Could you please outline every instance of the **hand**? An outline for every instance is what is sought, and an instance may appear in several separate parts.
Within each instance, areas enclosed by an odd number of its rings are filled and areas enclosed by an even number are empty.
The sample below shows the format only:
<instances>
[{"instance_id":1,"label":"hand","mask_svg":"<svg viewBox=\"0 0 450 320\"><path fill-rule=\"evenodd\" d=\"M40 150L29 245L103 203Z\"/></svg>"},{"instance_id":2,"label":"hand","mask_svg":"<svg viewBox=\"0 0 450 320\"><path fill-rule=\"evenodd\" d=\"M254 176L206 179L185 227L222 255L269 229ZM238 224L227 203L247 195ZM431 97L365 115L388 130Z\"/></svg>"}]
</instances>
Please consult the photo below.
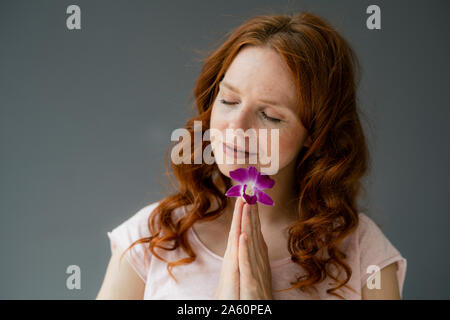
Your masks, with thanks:
<instances>
[{"instance_id":1,"label":"hand","mask_svg":"<svg viewBox=\"0 0 450 320\"><path fill-rule=\"evenodd\" d=\"M244 204L241 227L241 234L239 240L239 247L238 254L240 278L240 300L273 300L272 291L272 277L268 253L268 248L262 234L257 204L253 205Z\"/></svg>"},{"instance_id":2,"label":"hand","mask_svg":"<svg viewBox=\"0 0 450 320\"><path fill-rule=\"evenodd\" d=\"M225 300L239 300L240 298L239 286L240 286L238 254L239 237L241 233L241 219L244 202L241 198L238 198L235 203L234 213L233 214L231 227L229 233L227 247L222 264L218 288L214 297L214 299Z\"/></svg>"}]
</instances>

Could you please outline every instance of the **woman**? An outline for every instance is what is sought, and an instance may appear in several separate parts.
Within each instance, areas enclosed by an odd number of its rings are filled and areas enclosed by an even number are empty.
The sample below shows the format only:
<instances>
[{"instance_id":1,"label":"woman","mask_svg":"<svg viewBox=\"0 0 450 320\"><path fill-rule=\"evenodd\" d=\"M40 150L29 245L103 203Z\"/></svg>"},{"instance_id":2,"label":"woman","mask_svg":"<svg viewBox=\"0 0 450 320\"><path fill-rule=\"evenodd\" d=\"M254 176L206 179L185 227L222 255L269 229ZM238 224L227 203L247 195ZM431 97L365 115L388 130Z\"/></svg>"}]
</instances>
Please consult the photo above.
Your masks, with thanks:
<instances>
[{"instance_id":1,"label":"woman","mask_svg":"<svg viewBox=\"0 0 450 320\"><path fill-rule=\"evenodd\" d=\"M400 299L406 271L406 261L370 218L358 210L356 202L361 189L360 179L367 174L369 158L366 142L358 115L356 91L360 69L357 58L348 43L325 20L305 12L295 15L268 15L252 18L237 28L220 46L205 59L202 71L194 89L198 115L187 122L186 128L194 138L194 121L201 121L202 128L225 134L226 129L236 130L263 129L278 133L277 171L270 176L275 182L274 187L263 191L273 200L274 205L244 203L242 197L232 198L224 194L237 183L229 175L236 169L248 169L251 165L217 161L212 164L192 162L171 165L179 186L178 192L143 208L110 233L112 256L97 299ZM236 140L227 146L219 136L211 136L211 146L216 160L222 156L235 160L238 155L249 161L251 150L242 146L246 136L235 134ZM266 148L258 149L258 156L274 149L270 138ZM203 142L200 150L202 155L209 143ZM264 166L258 161L256 168L263 170ZM240 151L234 155L230 152L233 148Z\"/></svg>"}]
</instances>

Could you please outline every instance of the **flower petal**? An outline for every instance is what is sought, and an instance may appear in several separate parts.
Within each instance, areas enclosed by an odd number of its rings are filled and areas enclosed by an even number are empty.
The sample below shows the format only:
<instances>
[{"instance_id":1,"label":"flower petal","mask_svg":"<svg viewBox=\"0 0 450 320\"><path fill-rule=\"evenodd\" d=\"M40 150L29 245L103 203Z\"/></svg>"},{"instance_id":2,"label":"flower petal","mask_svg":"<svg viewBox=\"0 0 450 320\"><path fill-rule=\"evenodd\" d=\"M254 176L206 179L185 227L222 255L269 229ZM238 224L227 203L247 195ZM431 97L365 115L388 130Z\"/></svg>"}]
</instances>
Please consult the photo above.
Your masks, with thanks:
<instances>
[{"instance_id":1,"label":"flower petal","mask_svg":"<svg viewBox=\"0 0 450 320\"><path fill-rule=\"evenodd\" d=\"M245 192L247 185L244 185L244 186L243 190L242 195L246 202L251 205L255 204L257 201L257 197L255 193L253 196L247 195Z\"/></svg>"},{"instance_id":2,"label":"flower petal","mask_svg":"<svg viewBox=\"0 0 450 320\"><path fill-rule=\"evenodd\" d=\"M257 201L257 197L256 195L250 196L244 193L243 196L246 202L250 205L252 205L256 203Z\"/></svg>"},{"instance_id":3,"label":"flower petal","mask_svg":"<svg viewBox=\"0 0 450 320\"><path fill-rule=\"evenodd\" d=\"M257 167L251 166L250 166L248 170L248 180L250 181L254 181L256 182L257 177L259 173L257 169L255 168Z\"/></svg>"},{"instance_id":4,"label":"flower petal","mask_svg":"<svg viewBox=\"0 0 450 320\"><path fill-rule=\"evenodd\" d=\"M256 191L257 201L261 203L267 205L271 205L271 207L274 203L270 196L264 192L258 189Z\"/></svg>"},{"instance_id":5,"label":"flower petal","mask_svg":"<svg viewBox=\"0 0 450 320\"><path fill-rule=\"evenodd\" d=\"M244 168L239 168L235 170L229 172L231 178L236 181L243 184L247 183L248 179L248 170Z\"/></svg>"},{"instance_id":6,"label":"flower petal","mask_svg":"<svg viewBox=\"0 0 450 320\"><path fill-rule=\"evenodd\" d=\"M226 196L231 197L237 197L241 196L242 185L240 184L238 185L232 186L225 194Z\"/></svg>"},{"instance_id":7,"label":"flower petal","mask_svg":"<svg viewBox=\"0 0 450 320\"><path fill-rule=\"evenodd\" d=\"M270 175L263 174L259 174L256 181L256 187L258 187L260 189L268 189L273 187L275 183L275 181L268 176Z\"/></svg>"}]
</instances>

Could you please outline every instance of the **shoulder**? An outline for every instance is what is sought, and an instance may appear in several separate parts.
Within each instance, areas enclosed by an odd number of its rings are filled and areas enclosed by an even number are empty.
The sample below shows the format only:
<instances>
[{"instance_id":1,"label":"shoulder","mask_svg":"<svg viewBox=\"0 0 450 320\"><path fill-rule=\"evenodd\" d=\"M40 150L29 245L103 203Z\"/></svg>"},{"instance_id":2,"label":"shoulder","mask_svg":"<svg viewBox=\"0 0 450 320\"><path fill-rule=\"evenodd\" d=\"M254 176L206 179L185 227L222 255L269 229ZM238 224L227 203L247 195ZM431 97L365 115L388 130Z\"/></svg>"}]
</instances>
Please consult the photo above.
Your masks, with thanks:
<instances>
[{"instance_id":1,"label":"shoulder","mask_svg":"<svg viewBox=\"0 0 450 320\"><path fill-rule=\"evenodd\" d=\"M129 245L133 242L139 239L151 236L149 225L149 220L150 216L161 203L162 199L151 203L141 208L130 216L125 219L122 223L117 226L110 232L108 232L108 236L113 240L113 246L117 244L124 249L124 245ZM185 214L184 206L176 209L172 213L172 219L175 221Z\"/></svg>"},{"instance_id":2,"label":"shoulder","mask_svg":"<svg viewBox=\"0 0 450 320\"><path fill-rule=\"evenodd\" d=\"M145 287L151 259L151 254L143 246L137 245L133 247L128 251L125 250L134 242L139 239L149 235L147 224L148 217L154 210L158 206L159 202L153 202L134 213L110 232L107 233L110 240L111 253L112 253L101 288L96 299L142 299L144 294ZM125 251L126 260L122 260L122 255Z\"/></svg>"},{"instance_id":3,"label":"shoulder","mask_svg":"<svg viewBox=\"0 0 450 320\"><path fill-rule=\"evenodd\" d=\"M385 234L381 229L379 225L375 223L373 219L368 216L364 213L360 212L359 215L359 224L357 228L357 235L360 251L362 257L366 256L370 256L376 258L381 255L384 256L388 255L392 256L400 254Z\"/></svg>"},{"instance_id":4,"label":"shoulder","mask_svg":"<svg viewBox=\"0 0 450 320\"><path fill-rule=\"evenodd\" d=\"M96 299L120 298L133 299L137 298L142 298L145 284L150 271L150 267L152 259L152 253L144 243L137 243L133 246L130 246L136 241L150 236L149 221L150 216L161 203L161 200L149 204L139 209L111 231L107 233L110 240L110 244L112 256L110 260L102 287ZM183 207L175 209L172 213L172 216L178 217L184 213ZM121 259L122 253L125 253L126 261Z\"/></svg>"},{"instance_id":5,"label":"shoulder","mask_svg":"<svg viewBox=\"0 0 450 320\"><path fill-rule=\"evenodd\" d=\"M381 229L380 228L369 216L362 212L359 212L358 216L359 220L358 228L358 236L359 240L363 240L369 236L372 236L376 234L382 233Z\"/></svg>"},{"instance_id":6,"label":"shoulder","mask_svg":"<svg viewBox=\"0 0 450 320\"><path fill-rule=\"evenodd\" d=\"M130 223L128 224L138 223L148 219L151 213L157 208L161 201L157 201L149 204L141 208L130 216L123 222L126 223Z\"/></svg>"},{"instance_id":7,"label":"shoulder","mask_svg":"<svg viewBox=\"0 0 450 320\"><path fill-rule=\"evenodd\" d=\"M130 265L135 269L137 274L145 281L146 281L147 272L151 261L151 254L144 244L140 243L130 246L136 241L150 236L150 231L148 225L148 220L150 215L156 208L161 201L157 201L145 206L140 209L127 218L120 224L114 228L111 232L107 232L110 242L111 254L125 254Z\"/></svg>"},{"instance_id":8,"label":"shoulder","mask_svg":"<svg viewBox=\"0 0 450 320\"><path fill-rule=\"evenodd\" d=\"M129 216L119 225L114 228L109 234L113 234L119 237L125 238L129 240L137 240L137 238L147 237L150 235L147 223L148 219L150 215L158 205L159 205L160 201L149 204L135 212L130 216Z\"/></svg>"},{"instance_id":9,"label":"shoulder","mask_svg":"<svg viewBox=\"0 0 450 320\"><path fill-rule=\"evenodd\" d=\"M399 253L377 223L370 217L361 211L359 214L359 224L357 228L357 233L359 245L361 249L368 249L377 250L385 254L389 253L393 254L397 254ZM371 255L375 254L375 252L370 252Z\"/></svg>"},{"instance_id":10,"label":"shoulder","mask_svg":"<svg viewBox=\"0 0 450 320\"><path fill-rule=\"evenodd\" d=\"M397 284L401 293L405 278L407 261L396 247L381 229L379 225L375 223L373 219L361 212L359 215L359 224L357 230L359 253L359 259L362 277L361 282L362 288L366 283L368 278L374 271L381 270L389 266L391 266L384 272L395 269L397 278Z\"/></svg>"}]
</instances>

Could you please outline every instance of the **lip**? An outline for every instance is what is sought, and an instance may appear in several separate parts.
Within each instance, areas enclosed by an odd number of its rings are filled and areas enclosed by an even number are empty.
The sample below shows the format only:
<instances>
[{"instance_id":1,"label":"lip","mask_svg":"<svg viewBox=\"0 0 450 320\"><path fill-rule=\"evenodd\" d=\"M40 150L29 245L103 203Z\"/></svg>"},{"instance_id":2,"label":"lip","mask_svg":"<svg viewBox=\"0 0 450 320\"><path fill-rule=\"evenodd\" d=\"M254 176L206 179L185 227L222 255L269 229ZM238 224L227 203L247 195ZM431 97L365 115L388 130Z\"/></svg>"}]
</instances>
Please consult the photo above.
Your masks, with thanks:
<instances>
[{"instance_id":1,"label":"lip","mask_svg":"<svg viewBox=\"0 0 450 320\"><path fill-rule=\"evenodd\" d=\"M235 146L229 145L223 142L223 147L225 152L228 151L228 152L232 152L234 151L236 156L237 155L244 156L244 155L247 157L251 155L256 155L256 153L249 153L249 152L237 149L237 147Z\"/></svg>"}]
</instances>

